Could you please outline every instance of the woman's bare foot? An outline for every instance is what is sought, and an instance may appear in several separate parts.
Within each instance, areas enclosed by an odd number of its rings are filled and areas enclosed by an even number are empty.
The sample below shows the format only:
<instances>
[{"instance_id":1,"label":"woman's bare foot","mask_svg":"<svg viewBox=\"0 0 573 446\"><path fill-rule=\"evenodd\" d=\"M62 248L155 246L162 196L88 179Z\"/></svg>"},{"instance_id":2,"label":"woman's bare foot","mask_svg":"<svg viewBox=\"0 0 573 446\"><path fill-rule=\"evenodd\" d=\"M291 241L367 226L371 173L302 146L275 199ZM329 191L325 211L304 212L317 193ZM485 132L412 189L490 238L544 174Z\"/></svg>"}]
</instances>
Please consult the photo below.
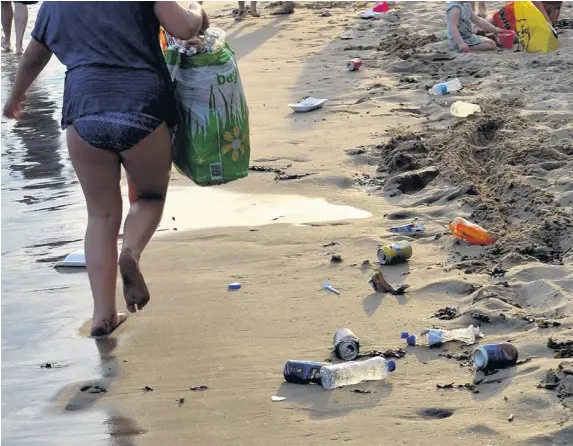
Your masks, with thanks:
<instances>
[{"instance_id":1,"label":"woman's bare foot","mask_svg":"<svg viewBox=\"0 0 573 446\"><path fill-rule=\"evenodd\" d=\"M104 318L102 321L92 322L92 327L91 331L90 336L97 337L106 336L110 334L124 322L128 317L123 313L112 314L109 318Z\"/></svg>"},{"instance_id":2,"label":"woman's bare foot","mask_svg":"<svg viewBox=\"0 0 573 446\"><path fill-rule=\"evenodd\" d=\"M22 46L16 45L15 50L15 55L22 55L23 53L23 51Z\"/></svg>"},{"instance_id":3,"label":"woman's bare foot","mask_svg":"<svg viewBox=\"0 0 573 446\"><path fill-rule=\"evenodd\" d=\"M253 10L251 9L250 13L252 17L256 17L257 18L261 16L259 12L257 10Z\"/></svg>"},{"instance_id":4,"label":"woman's bare foot","mask_svg":"<svg viewBox=\"0 0 573 446\"><path fill-rule=\"evenodd\" d=\"M235 21L242 21L244 19L245 15L245 11L243 10L239 10L235 18Z\"/></svg>"},{"instance_id":5,"label":"woman's bare foot","mask_svg":"<svg viewBox=\"0 0 573 446\"><path fill-rule=\"evenodd\" d=\"M120 273L123 281L124 296L128 311L133 312L143 309L150 299L150 295L144 279L139 269L138 262L133 255L130 249L123 249L120 255L119 262Z\"/></svg>"}]
</instances>

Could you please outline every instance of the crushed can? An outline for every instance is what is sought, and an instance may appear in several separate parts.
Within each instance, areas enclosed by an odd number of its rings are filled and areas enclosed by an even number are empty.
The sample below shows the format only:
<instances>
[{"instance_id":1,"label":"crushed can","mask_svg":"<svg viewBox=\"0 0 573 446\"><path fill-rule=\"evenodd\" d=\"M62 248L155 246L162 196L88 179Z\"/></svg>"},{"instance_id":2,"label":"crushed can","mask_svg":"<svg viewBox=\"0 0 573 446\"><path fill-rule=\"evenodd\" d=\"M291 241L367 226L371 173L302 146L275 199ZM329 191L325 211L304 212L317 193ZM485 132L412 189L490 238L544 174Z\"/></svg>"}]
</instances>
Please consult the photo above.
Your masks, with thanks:
<instances>
[{"instance_id":1,"label":"crushed can","mask_svg":"<svg viewBox=\"0 0 573 446\"><path fill-rule=\"evenodd\" d=\"M412 255L412 247L409 242L404 240L399 242L393 243L389 245L384 245L379 248L377 253L378 261L381 265L389 265L406 262Z\"/></svg>"},{"instance_id":2,"label":"crushed can","mask_svg":"<svg viewBox=\"0 0 573 446\"><path fill-rule=\"evenodd\" d=\"M322 366L326 365L326 363L309 361L288 360L286 363L283 370L283 375L286 382L298 384L309 384L313 383L317 384L321 384L320 371Z\"/></svg>"},{"instance_id":3,"label":"crushed can","mask_svg":"<svg viewBox=\"0 0 573 446\"><path fill-rule=\"evenodd\" d=\"M351 71L357 71L361 67L362 63L361 59L359 58L352 58L348 63L348 70Z\"/></svg>"},{"instance_id":4,"label":"crushed can","mask_svg":"<svg viewBox=\"0 0 573 446\"><path fill-rule=\"evenodd\" d=\"M473 356L473 361L477 370L484 370L501 369L517 365L518 353L517 349L513 344L507 343L502 343L500 344L496 344L482 345L475 350Z\"/></svg>"},{"instance_id":5,"label":"crushed can","mask_svg":"<svg viewBox=\"0 0 573 446\"><path fill-rule=\"evenodd\" d=\"M338 358L346 361L350 361L354 360L358 356L359 350L359 340L356 336L350 329L346 328L341 328L336 331L333 341L334 345L334 349L335 353Z\"/></svg>"}]
</instances>

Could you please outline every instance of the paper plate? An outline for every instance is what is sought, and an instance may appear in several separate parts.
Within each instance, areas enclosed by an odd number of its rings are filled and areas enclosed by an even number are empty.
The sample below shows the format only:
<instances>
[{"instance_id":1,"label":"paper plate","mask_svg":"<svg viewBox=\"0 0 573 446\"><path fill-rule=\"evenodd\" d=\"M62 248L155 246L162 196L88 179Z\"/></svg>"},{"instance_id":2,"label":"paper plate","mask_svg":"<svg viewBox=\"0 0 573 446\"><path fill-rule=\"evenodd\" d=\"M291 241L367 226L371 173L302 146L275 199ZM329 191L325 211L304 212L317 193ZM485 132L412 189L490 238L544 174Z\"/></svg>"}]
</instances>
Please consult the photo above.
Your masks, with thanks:
<instances>
[{"instance_id":1,"label":"paper plate","mask_svg":"<svg viewBox=\"0 0 573 446\"><path fill-rule=\"evenodd\" d=\"M85 253L83 249L78 250L74 251L69 254L61 261L55 264L54 267L86 267ZM118 262L119 260L119 253L118 255Z\"/></svg>"},{"instance_id":2,"label":"paper plate","mask_svg":"<svg viewBox=\"0 0 573 446\"><path fill-rule=\"evenodd\" d=\"M289 106L293 111L298 112L306 112L314 110L319 108L323 106L327 101L327 99L323 99L308 97L296 104L289 104Z\"/></svg>"}]
</instances>

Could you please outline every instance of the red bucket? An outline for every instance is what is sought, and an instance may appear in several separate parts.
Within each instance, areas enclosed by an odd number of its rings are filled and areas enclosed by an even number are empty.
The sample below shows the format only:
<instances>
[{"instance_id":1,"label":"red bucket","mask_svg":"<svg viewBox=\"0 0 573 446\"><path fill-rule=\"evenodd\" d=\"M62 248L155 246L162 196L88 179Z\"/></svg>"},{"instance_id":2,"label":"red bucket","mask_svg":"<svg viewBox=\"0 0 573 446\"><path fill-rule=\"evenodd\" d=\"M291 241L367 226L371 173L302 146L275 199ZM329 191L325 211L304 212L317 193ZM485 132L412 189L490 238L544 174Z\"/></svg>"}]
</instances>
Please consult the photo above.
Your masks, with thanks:
<instances>
[{"instance_id":1,"label":"red bucket","mask_svg":"<svg viewBox=\"0 0 573 446\"><path fill-rule=\"evenodd\" d=\"M516 32L511 30L507 30L502 33L498 34L498 38L500 41L503 47L507 49L512 49L514 45L515 33Z\"/></svg>"}]
</instances>

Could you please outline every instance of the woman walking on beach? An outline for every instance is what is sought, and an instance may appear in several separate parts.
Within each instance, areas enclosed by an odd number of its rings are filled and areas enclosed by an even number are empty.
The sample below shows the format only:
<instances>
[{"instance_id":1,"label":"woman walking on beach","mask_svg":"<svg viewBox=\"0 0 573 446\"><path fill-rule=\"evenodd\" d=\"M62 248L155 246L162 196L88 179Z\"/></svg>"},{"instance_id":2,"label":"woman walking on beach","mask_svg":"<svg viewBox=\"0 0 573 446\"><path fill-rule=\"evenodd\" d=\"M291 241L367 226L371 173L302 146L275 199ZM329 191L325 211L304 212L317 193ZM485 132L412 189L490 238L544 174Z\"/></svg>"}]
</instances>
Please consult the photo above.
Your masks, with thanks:
<instances>
[{"instance_id":1,"label":"woman walking on beach","mask_svg":"<svg viewBox=\"0 0 573 446\"><path fill-rule=\"evenodd\" d=\"M124 237L119 262L127 308L131 312L142 309L149 301L149 292L139 268L140 256L158 226L162 215L171 165L171 139L169 127L176 123L174 97L170 78L159 43L160 22L171 35L184 40L194 38L207 18L200 6L196 3L186 10L174 2L46 2L41 6L32 35L32 39L22 58L10 96L4 106L4 115L10 118L19 118L27 91L54 54L67 68L63 100L62 127L66 130L69 155L85 196L88 218L85 240L86 263L94 304L91 334L95 336L107 335L125 320L125 315L117 313L115 299L117 272L117 241L122 219L122 200L120 186L120 169L123 164L135 189L135 199L124 222Z\"/></svg>"},{"instance_id":2,"label":"woman walking on beach","mask_svg":"<svg viewBox=\"0 0 573 446\"><path fill-rule=\"evenodd\" d=\"M2 26L3 33L1 46L6 51L11 51L11 47L10 43L11 39L12 21L14 21L16 37L15 55L21 55L23 50L23 38L28 22L28 5L32 5L38 3L38 1L2 1L1 4ZM12 3L14 3L14 8L12 8Z\"/></svg>"}]
</instances>

